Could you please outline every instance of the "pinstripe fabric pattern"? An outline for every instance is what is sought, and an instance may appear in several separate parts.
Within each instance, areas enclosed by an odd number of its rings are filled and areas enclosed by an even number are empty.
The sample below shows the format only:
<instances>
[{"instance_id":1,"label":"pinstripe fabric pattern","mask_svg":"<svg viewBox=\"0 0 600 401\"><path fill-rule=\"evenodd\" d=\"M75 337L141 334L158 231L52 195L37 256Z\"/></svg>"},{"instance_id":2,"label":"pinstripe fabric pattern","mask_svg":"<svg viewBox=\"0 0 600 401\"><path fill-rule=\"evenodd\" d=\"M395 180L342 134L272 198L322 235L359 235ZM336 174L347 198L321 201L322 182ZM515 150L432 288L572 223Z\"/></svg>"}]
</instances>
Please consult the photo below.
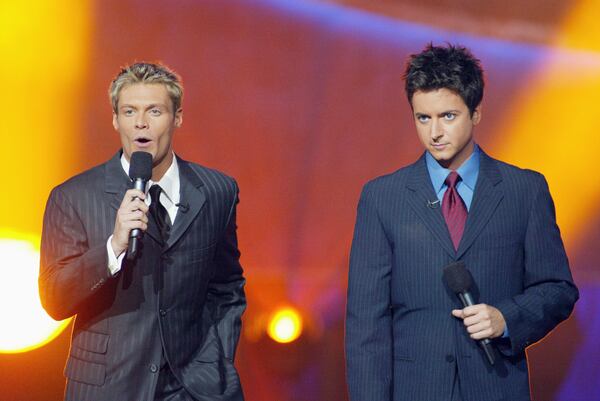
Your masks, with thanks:
<instances>
[{"instance_id":1,"label":"pinstripe fabric pattern","mask_svg":"<svg viewBox=\"0 0 600 401\"><path fill-rule=\"evenodd\" d=\"M240 318L245 308L244 283L237 245L235 218L238 190L234 180L216 171L178 159L181 183L181 202L190 208L180 208L166 245L161 249L158 230L152 219L143 238L139 258L132 263L126 262L117 277L109 277L107 266L106 241L113 230L116 213L130 181L120 166L119 153L108 162L81 174L56 187L49 196L44 219L39 284L42 303L51 316L59 320L77 314L65 374L68 379L65 400L152 400L160 367L166 363L188 392L198 400L243 400L239 379L233 363L241 326Z\"/></svg>"},{"instance_id":2,"label":"pinstripe fabric pattern","mask_svg":"<svg viewBox=\"0 0 600 401\"><path fill-rule=\"evenodd\" d=\"M491 158L482 152L479 177L462 239L455 252L440 209L428 207L428 200L436 200L423 157L414 164L369 182L363 190L359 203L350 259L345 346L346 350L348 389L351 401L449 401L457 373L463 401L523 401L530 400L525 347L542 338L560 322L568 317L578 297L555 218L553 204L544 177L535 172L519 169ZM442 268L456 260L463 260L473 275L476 285L474 296L481 302L495 306L504 314L511 339L495 340L499 360L493 368L488 365L482 351L469 337L461 321L452 317L450 311L461 307L458 299L442 283Z\"/></svg>"}]
</instances>

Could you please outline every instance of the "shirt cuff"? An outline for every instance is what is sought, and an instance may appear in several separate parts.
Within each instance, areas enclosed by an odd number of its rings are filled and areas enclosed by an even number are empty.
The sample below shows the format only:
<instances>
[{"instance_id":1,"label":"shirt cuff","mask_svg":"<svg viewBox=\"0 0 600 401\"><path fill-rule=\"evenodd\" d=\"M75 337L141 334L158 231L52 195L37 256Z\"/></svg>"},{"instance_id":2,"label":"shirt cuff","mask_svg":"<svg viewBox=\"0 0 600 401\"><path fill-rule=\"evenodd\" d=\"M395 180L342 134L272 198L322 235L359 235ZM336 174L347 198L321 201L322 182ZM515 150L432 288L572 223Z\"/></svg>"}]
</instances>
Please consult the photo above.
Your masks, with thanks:
<instances>
[{"instance_id":1,"label":"shirt cuff","mask_svg":"<svg viewBox=\"0 0 600 401\"><path fill-rule=\"evenodd\" d=\"M113 235L108 238L106 248L107 246L108 260L108 267L110 274L114 277L121 269L122 263L126 252L123 252L117 257L112 247L111 242Z\"/></svg>"}]
</instances>

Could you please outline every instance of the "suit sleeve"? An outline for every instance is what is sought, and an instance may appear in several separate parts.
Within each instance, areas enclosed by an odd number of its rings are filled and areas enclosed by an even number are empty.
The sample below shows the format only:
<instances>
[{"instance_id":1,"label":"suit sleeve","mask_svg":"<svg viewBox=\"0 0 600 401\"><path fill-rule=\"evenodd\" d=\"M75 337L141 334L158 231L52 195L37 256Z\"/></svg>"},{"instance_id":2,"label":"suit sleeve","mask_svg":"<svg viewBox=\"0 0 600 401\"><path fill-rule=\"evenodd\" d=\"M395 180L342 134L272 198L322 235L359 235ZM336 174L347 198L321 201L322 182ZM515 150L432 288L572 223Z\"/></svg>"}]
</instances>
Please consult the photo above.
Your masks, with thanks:
<instances>
[{"instance_id":1,"label":"suit sleeve","mask_svg":"<svg viewBox=\"0 0 600 401\"><path fill-rule=\"evenodd\" d=\"M44 218L41 247L40 273L38 281L41 302L48 314L58 321L77 314L79 306L96 292L109 278L106 243L90 248L88 244L85 228L76 211L59 187L52 191L47 203Z\"/></svg>"},{"instance_id":2,"label":"suit sleeve","mask_svg":"<svg viewBox=\"0 0 600 401\"><path fill-rule=\"evenodd\" d=\"M346 319L346 336L345 341L347 378L350 401L391 401L393 368L392 357L392 331L390 301L390 287L392 256L392 250L377 212L375 202L376 198L366 185L358 204L357 217L350 256Z\"/></svg>"},{"instance_id":3,"label":"suit sleeve","mask_svg":"<svg viewBox=\"0 0 600 401\"><path fill-rule=\"evenodd\" d=\"M235 192L230 210L227 224L222 237L216 248L216 271L208 286L207 303L210 312L223 348L225 358L233 361L241 330L241 317L246 307L246 299L244 289L245 281L242 268L239 261L240 255L238 247L236 229L236 208L238 201L238 192L237 185L235 185Z\"/></svg>"},{"instance_id":4,"label":"suit sleeve","mask_svg":"<svg viewBox=\"0 0 600 401\"><path fill-rule=\"evenodd\" d=\"M500 350L506 355L522 354L527 346L541 339L562 321L569 316L579 295L572 278L565 250L555 218L555 208L546 182L542 175L537 175L538 182L534 190L535 195L531 208L524 243L524 274L523 293L496 305L505 318L510 338L510 345L500 343Z\"/></svg>"}]
</instances>

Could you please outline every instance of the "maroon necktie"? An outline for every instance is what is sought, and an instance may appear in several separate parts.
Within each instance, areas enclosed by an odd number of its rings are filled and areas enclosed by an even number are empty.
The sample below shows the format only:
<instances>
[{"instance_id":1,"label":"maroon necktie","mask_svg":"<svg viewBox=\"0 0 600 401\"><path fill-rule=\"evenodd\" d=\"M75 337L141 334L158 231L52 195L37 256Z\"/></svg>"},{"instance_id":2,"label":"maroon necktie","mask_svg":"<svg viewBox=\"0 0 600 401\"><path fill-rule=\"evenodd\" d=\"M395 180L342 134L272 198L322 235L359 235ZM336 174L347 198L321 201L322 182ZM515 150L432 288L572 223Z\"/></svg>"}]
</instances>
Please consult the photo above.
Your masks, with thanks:
<instances>
[{"instance_id":1,"label":"maroon necktie","mask_svg":"<svg viewBox=\"0 0 600 401\"><path fill-rule=\"evenodd\" d=\"M456 185L461 178L456 171L452 171L446 178L445 183L448 187L444 194L442 202L442 211L455 249L457 249L463 234L464 229L467 216L467 212L465 204L456 189Z\"/></svg>"}]
</instances>

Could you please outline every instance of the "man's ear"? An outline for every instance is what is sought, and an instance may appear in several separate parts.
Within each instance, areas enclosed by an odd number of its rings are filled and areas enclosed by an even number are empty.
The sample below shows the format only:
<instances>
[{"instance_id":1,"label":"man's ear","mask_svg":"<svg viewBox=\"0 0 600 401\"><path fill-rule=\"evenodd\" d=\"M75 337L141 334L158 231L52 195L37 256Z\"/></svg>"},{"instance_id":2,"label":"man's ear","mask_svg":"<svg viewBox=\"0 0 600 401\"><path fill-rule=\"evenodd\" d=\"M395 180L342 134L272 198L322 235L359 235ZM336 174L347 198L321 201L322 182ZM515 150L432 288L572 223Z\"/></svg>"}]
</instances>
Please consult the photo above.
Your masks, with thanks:
<instances>
[{"instance_id":1,"label":"man's ear","mask_svg":"<svg viewBox=\"0 0 600 401\"><path fill-rule=\"evenodd\" d=\"M481 104L479 104L475 109L472 114L472 115L471 119L473 124L476 125L481 121Z\"/></svg>"},{"instance_id":2,"label":"man's ear","mask_svg":"<svg viewBox=\"0 0 600 401\"><path fill-rule=\"evenodd\" d=\"M113 111L112 116L113 116L112 120L112 124L114 128L114 129L118 131L119 127L119 126L117 118L117 114Z\"/></svg>"},{"instance_id":3,"label":"man's ear","mask_svg":"<svg viewBox=\"0 0 600 401\"><path fill-rule=\"evenodd\" d=\"M178 128L182 125L183 119L183 110L184 109L180 108L176 111L174 118L175 118L175 127Z\"/></svg>"}]
</instances>

